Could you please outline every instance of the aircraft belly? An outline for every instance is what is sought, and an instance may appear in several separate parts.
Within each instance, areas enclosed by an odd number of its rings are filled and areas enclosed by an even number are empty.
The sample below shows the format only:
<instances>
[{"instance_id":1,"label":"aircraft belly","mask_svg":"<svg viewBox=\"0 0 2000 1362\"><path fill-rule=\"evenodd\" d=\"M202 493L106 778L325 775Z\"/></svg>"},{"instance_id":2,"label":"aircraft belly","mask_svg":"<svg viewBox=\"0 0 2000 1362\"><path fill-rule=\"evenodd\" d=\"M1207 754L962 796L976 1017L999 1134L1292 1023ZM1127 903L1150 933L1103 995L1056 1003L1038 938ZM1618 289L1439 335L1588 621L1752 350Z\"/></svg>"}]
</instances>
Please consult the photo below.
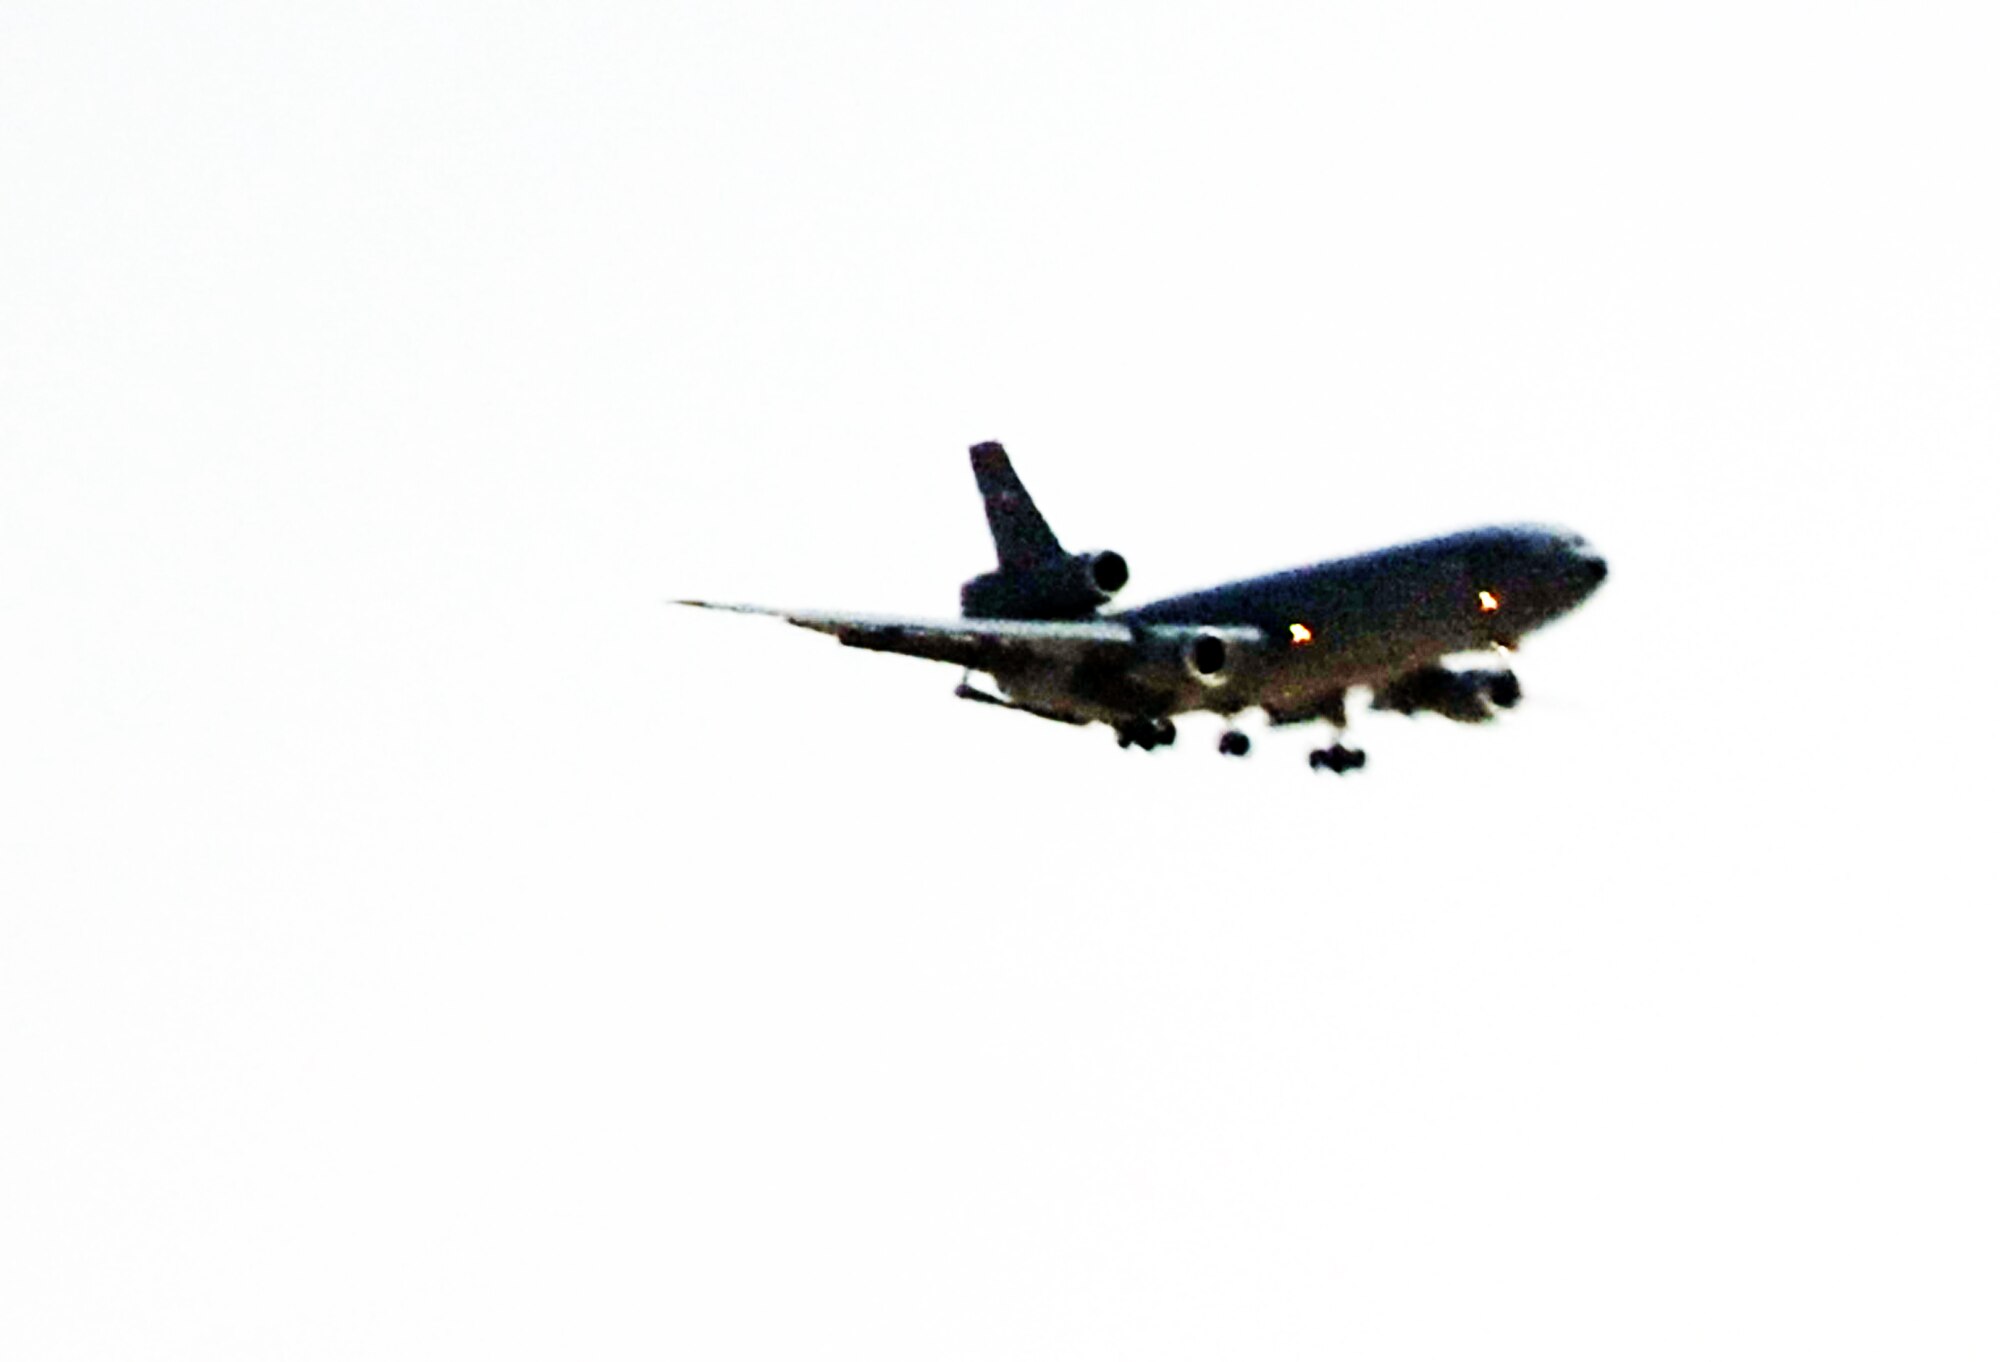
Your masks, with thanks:
<instances>
[{"instance_id":1,"label":"aircraft belly","mask_svg":"<svg viewBox=\"0 0 2000 1362\"><path fill-rule=\"evenodd\" d=\"M1480 646L1481 640L1464 638L1456 631L1425 629L1401 629L1365 636L1347 644L1320 648L1310 644L1297 649L1269 668L1247 703L1285 713L1309 712L1326 698L1354 687L1374 687L1454 653Z\"/></svg>"},{"instance_id":2,"label":"aircraft belly","mask_svg":"<svg viewBox=\"0 0 2000 1362\"><path fill-rule=\"evenodd\" d=\"M1221 685L1209 685L1175 664L1131 665L1106 658L1093 663L1055 657L1016 658L991 672L996 682L1016 703L1051 714L1115 723L1137 715L1157 716L1200 711L1230 714L1257 707L1290 714L1314 712L1326 699L1356 686L1374 687L1452 654L1483 646L1486 641L1438 619L1403 620L1394 627L1359 633L1344 643L1323 638L1303 645L1280 644L1241 657Z\"/></svg>"}]
</instances>

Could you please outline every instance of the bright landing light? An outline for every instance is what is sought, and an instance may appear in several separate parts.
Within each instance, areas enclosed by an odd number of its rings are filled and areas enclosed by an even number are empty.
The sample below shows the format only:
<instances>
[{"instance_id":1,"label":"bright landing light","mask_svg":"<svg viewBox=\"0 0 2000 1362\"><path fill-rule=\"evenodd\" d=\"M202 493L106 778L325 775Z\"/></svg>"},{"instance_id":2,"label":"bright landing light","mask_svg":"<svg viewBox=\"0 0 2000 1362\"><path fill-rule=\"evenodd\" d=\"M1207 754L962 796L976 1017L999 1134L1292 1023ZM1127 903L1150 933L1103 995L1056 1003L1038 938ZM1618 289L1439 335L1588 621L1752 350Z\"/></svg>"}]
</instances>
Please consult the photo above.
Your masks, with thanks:
<instances>
[{"instance_id":1,"label":"bright landing light","mask_svg":"<svg viewBox=\"0 0 2000 1362\"><path fill-rule=\"evenodd\" d=\"M1296 646L1310 643L1313 638L1313 633L1307 625L1295 622L1289 626L1292 643Z\"/></svg>"},{"instance_id":2,"label":"bright landing light","mask_svg":"<svg viewBox=\"0 0 2000 1362\"><path fill-rule=\"evenodd\" d=\"M1496 594L1488 590L1480 590L1477 595L1482 613L1491 613L1497 611L1500 606L1500 600Z\"/></svg>"}]
</instances>

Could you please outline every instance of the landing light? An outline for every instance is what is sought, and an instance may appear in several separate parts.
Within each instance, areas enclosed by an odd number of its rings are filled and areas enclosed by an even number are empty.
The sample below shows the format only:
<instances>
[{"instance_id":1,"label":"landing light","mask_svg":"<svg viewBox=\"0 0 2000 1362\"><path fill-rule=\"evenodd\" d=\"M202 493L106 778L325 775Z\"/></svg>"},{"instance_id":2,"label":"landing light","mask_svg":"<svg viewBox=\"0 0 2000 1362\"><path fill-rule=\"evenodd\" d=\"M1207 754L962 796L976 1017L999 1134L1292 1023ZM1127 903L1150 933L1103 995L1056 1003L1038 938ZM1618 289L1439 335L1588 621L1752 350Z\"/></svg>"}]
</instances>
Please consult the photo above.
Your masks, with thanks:
<instances>
[{"instance_id":1,"label":"landing light","mask_svg":"<svg viewBox=\"0 0 2000 1362\"><path fill-rule=\"evenodd\" d=\"M1292 623L1289 628L1292 643L1296 646L1308 644L1312 641L1313 637L1311 629L1303 623Z\"/></svg>"},{"instance_id":2,"label":"landing light","mask_svg":"<svg viewBox=\"0 0 2000 1362\"><path fill-rule=\"evenodd\" d=\"M1496 594L1488 590L1480 590L1477 595L1482 613L1492 613L1500 609L1500 599Z\"/></svg>"}]
</instances>

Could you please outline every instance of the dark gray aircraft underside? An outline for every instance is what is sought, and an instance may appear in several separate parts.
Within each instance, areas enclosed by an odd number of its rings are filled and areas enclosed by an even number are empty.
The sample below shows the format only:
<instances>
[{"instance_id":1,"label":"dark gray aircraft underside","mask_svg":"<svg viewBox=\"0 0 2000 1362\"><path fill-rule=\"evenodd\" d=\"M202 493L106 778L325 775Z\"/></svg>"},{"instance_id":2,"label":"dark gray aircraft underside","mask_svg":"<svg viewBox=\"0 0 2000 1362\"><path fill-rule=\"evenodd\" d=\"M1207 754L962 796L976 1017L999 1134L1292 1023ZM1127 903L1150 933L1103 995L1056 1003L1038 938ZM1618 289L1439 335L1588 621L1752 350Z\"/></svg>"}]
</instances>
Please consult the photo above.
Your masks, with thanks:
<instances>
[{"instance_id":1,"label":"dark gray aircraft underside","mask_svg":"<svg viewBox=\"0 0 2000 1362\"><path fill-rule=\"evenodd\" d=\"M1314 768L1342 772L1363 766L1366 755L1342 744L1348 691L1368 687L1375 709L1439 713L1460 722L1483 722L1520 701L1520 684L1509 668L1446 668L1444 658L1472 652L1511 652L1525 635L1576 608L1607 578L1606 562L1580 536L1552 526L1518 525L1481 528L1226 584L1111 613L1103 609L1129 579L1125 559L1111 551L1070 554L1058 543L997 442L970 451L1000 565L962 586L960 619L934 620L682 601L705 608L774 615L857 647L951 663L964 669L959 696L1071 724L1107 723L1123 745L1149 749L1175 741L1173 716L1197 710L1229 716L1261 708L1275 724L1327 719L1337 741L1311 754ZM1219 744L1226 755L1247 755L1249 738L1231 725ZM992 690L972 685L973 672L992 678Z\"/></svg>"}]
</instances>

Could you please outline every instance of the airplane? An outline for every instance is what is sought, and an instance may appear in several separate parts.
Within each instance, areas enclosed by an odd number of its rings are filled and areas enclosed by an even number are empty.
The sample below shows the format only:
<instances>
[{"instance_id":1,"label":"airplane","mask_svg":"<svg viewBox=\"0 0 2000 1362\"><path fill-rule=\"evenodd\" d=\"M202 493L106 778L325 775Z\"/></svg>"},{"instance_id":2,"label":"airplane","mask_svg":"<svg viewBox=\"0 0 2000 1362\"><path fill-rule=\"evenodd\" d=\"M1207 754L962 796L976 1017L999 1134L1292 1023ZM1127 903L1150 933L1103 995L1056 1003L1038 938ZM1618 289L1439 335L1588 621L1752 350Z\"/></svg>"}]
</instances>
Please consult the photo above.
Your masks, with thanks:
<instances>
[{"instance_id":1,"label":"airplane","mask_svg":"<svg viewBox=\"0 0 2000 1362\"><path fill-rule=\"evenodd\" d=\"M998 567L963 583L959 619L924 619L680 600L676 605L774 616L834 637L847 646L950 663L964 668L956 696L1067 724L1111 726L1121 748L1156 749L1176 742L1175 715L1210 710L1228 721L1218 748L1226 756L1247 756L1251 744L1235 716L1260 707L1274 726L1326 720L1335 741L1310 753L1310 768L1342 774L1366 766L1366 753L1345 744L1348 691L1366 687L1374 709L1411 715L1430 711L1462 723L1485 723L1521 701L1521 686L1511 668L1446 667L1443 658L1478 651L1512 653L1526 634L1575 609L1607 579L1607 561L1579 535L1551 525L1508 525L1479 528L1204 589L1109 613L1103 609L1129 581L1128 562L1113 550L1069 554L1052 532L998 442L971 446L971 462L998 557ZM992 678L994 690L972 685L975 672Z\"/></svg>"}]
</instances>

